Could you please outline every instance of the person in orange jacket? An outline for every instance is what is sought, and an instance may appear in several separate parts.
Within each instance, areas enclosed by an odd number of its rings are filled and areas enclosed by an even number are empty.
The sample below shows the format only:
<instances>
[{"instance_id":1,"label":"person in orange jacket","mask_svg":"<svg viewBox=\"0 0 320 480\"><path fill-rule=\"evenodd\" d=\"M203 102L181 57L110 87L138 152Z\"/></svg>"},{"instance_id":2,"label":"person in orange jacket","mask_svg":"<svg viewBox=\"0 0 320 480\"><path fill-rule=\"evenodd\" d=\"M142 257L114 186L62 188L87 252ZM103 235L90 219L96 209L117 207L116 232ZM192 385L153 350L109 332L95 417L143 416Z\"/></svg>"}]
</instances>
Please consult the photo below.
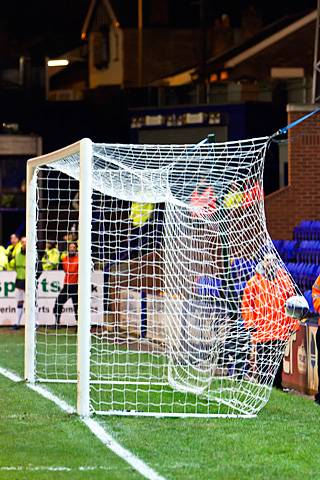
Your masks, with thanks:
<instances>
[{"instance_id":1,"label":"person in orange jacket","mask_svg":"<svg viewBox=\"0 0 320 480\"><path fill-rule=\"evenodd\" d=\"M287 316L285 309L286 300L296 292L292 281L285 271L278 266L277 257L273 254L266 254L263 260L257 267L255 275L247 282L242 299L242 316L245 328L250 331L252 343L256 345L257 360L256 362L259 381L264 384L268 384L271 377L274 373L274 364L278 358L279 354L284 351L287 340L293 332L299 329L299 320ZM274 378L273 386L282 389L282 361Z\"/></svg>"},{"instance_id":2,"label":"person in orange jacket","mask_svg":"<svg viewBox=\"0 0 320 480\"><path fill-rule=\"evenodd\" d=\"M320 318L319 316L318 323L318 327L316 335L316 343L318 354L317 360L318 378L318 391L315 396L315 402L319 404L320 406ZM314 310L318 313L320 313L320 275L319 275L316 280L312 287L312 295Z\"/></svg>"},{"instance_id":3,"label":"person in orange jacket","mask_svg":"<svg viewBox=\"0 0 320 480\"><path fill-rule=\"evenodd\" d=\"M71 298L73 303L76 320L78 320L78 274L79 262L77 248L77 244L71 241L68 245L68 252L66 256L64 256L61 262L62 263L62 267L65 273L64 285L57 298L54 307L54 313L56 320L56 326L60 326L60 319L62 312L64 304Z\"/></svg>"}]
</instances>

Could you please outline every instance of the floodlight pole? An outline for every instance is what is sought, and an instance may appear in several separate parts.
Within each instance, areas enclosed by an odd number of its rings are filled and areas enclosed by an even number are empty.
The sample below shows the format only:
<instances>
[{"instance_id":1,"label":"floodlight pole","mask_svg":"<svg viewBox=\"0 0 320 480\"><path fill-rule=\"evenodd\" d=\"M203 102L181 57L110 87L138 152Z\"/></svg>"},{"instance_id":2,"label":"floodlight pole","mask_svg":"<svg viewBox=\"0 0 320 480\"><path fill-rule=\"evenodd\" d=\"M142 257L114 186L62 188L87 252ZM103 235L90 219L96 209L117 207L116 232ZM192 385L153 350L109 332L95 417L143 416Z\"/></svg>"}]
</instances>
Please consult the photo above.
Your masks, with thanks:
<instances>
[{"instance_id":1,"label":"floodlight pole","mask_svg":"<svg viewBox=\"0 0 320 480\"><path fill-rule=\"evenodd\" d=\"M143 0L138 0L138 83L139 87L143 87L143 32Z\"/></svg>"},{"instance_id":2,"label":"floodlight pole","mask_svg":"<svg viewBox=\"0 0 320 480\"><path fill-rule=\"evenodd\" d=\"M199 103L207 103L207 0L201 0L199 5L200 9L200 51L199 74Z\"/></svg>"}]
</instances>

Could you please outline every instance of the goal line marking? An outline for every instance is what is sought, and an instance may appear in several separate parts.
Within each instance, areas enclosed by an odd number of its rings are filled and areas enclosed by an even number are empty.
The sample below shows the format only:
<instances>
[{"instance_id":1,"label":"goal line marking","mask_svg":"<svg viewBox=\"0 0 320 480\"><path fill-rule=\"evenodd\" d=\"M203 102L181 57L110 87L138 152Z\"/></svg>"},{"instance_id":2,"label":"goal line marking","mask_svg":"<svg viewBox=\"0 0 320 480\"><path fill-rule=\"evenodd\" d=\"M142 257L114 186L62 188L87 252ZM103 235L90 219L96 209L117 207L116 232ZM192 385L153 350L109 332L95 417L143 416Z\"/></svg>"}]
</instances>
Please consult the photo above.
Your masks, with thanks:
<instances>
[{"instance_id":1,"label":"goal line marking","mask_svg":"<svg viewBox=\"0 0 320 480\"><path fill-rule=\"evenodd\" d=\"M165 480L165 478L159 474L131 452L119 444L97 421L90 418L85 418L79 417L80 421L85 424L90 431L108 448L119 457L121 458L144 477L150 480ZM76 409L42 386L25 383L26 386L40 395L56 404L60 409L69 414L73 414L76 413ZM24 381L21 377L7 369L0 367L0 374L12 381L16 383Z\"/></svg>"},{"instance_id":2,"label":"goal line marking","mask_svg":"<svg viewBox=\"0 0 320 480\"><path fill-rule=\"evenodd\" d=\"M94 466L81 466L77 467L57 466L31 466L1 466L0 471L31 472L73 472L79 472L104 471L109 472L114 470L118 467Z\"/></svg>"}]
</instances>

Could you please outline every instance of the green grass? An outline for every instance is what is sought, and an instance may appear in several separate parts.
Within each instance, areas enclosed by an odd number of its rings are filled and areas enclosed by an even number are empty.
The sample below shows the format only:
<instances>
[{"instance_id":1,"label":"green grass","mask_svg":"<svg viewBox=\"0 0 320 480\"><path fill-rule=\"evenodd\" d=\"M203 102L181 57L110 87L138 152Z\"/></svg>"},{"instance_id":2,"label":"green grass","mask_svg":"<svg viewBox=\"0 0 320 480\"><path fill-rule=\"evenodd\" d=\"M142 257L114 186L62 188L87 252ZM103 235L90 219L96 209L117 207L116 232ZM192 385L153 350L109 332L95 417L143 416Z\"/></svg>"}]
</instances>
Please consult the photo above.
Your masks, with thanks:
<instances>
[{"instance_id":1,"label":"green grass","mask_svg":"<svg viewBox=\"0 0 320 480\"><path fill-rule=\"evenodd\" d=\"M319 434L320 408L306 398L274 391L269 402L256 419L165 419L126 417L102 417L98 420L125 446L168 479L221 479L225 480L250 479L315 479L320 471L320 457L317 453ZM14 384L0 376L0 450L0 466L12 466L19 467L64 466L72 468L72 472L9 472L0 471L0 479L92 479L128 479L139 478L138 474L99 443L86 429L76 417L65 414L52 404L28 389L22 384ZM22 374L23 362L23 339L22 332L7 333L0 330L0 365ZM75 385L50 384L49 388L70 403L75 404ZM98 470L82 472L78 470L80 466L95 466Z\"/></svg>"},{"instance_id":2,"label":"green grass","mask_svg":"<svg viewBox=\"0 0 320 480\"><path fill-rule=\"evenodd\" d=\"M14 383L0 375L0 479L63 479L67 478L86 479L109 479L142 478L97 440L80 421L77 416L64 413L58 407L27 388L23 382ZM7 334L0 332L1 352L0 365L10 369L22 375L23 361L23 338L21 333ZM74 403L75 399L74 393L68 386L63 393L66 399ZM66 467L71 470L67 472L46 471L46 467ZM22 471L4 471L3 467L22 467ZM81 471L80 467L88 467L93 469L88 471Z\"/></svg>"},{"instance_id":3,"label":"green grass","mask_svg":"<svg viewBox=\"0 0 320 480\"><path fill-rule=\"evenodd\" d=\"M130 342L130 350L125 339L120 343L114 343L114 337L108 339L100 334L92 336L90 373L92 380L99 380L99 385L93 385L91 389L91 404L95 412L117 410L161 413L216 414L226 414L230 415L255 414L264 405L270 394L270 390L262 385L229 377L221 377L212 381L210 360L206 363L205 359L193 367L191 362L180 357L176 365L172 367L172 375L175 380L187 379L187 384L197 388L204 387L204 395L196 395L190 391L184 392L171 388L168 382L168 357L161 351L144 351L146 345L142 342L139 346L134 338ZM37 333L37 377L42 380L47 379L77 379L77 370L76 337L74 329L45 330L41 328ZM111 383L100 383L101 380L106 380ZM136 381L146 383L136 385ZM148 383L152 378L152 384Z\"/></svg>"}]
</instances>

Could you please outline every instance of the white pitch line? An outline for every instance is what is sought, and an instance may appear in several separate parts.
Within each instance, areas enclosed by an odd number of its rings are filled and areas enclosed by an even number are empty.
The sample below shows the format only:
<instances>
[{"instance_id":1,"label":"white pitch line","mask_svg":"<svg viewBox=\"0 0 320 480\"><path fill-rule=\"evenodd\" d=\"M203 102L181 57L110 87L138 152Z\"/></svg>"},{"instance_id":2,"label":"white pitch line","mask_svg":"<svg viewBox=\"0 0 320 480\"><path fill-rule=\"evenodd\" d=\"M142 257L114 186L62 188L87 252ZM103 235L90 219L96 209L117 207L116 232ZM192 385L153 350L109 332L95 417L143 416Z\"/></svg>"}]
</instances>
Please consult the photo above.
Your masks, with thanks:
<instances>
[{"instance_id":1,"label":"white pitch line","mask_svg":"<svg viewBox=\"0 0 320 480\"><path fill-rule=\"evenodd\" d=\"M117 442L113 438L110 434L106 432L102 426L97 422L90 418L83 418L82 420L96 437L98 437L103 444L105 445L117 455L123 459L137 470L141 474L146 478L156 480L164 480L164 477L161 476L146 464L142 460L135 456L128 450L123 447Z\"/></svg>"},{"instance_id":2,"label":"white pitch line","mask_svg":"<svg viewBox=\"0 0 320 480\"><path fill-rule=\"evenodd\" d=\"M85 471L83 472L100 471L107 471L109 472L116 469L117 467L90 466L71 467L63 466L55 466L57 467L51 466L1 466L0 471L26 471L31 472L29 471L36 472L41 471L64 472L71 472L75 471L80 472Z\"/></svg>"},{"instance_id":3,"label":"white pitch line","mask_svg":"<svg viewBox=\"0 0 320 480\"><path fill-rule=\"evenodd\" d=\"M118 456L121 458L144 477L150 480L164 480L166 479L159 474L131 452L123 447L96 421L90 418L85 418L79 417L79 420L86 425L93 434L107 447ZM69 414L73 414L77 412L73 407L42 386L25 383L26 386L40 395L56 404L59 408ZM14 373L4 368L0 367L0 374L14 382L20 382L24 380Z\"/></svg>"},{"instance_id":4,"label":"white pitch line","mask_svg":"<svg viewBox=\"0 0 320 480\"><path fill-rule=\"evenodd\" d=\"M4 376L14 382L18 382L22 381L22 378L18 376L14 373L1 367L0 368L0 374Z\"/></svg>"},{"instance_id":5,"label":"white pitch line","mask_svg":"<svg viewBox=\"0 0 320 480\"><path fill-rule=\"evenodd\" d=\"M69 414L73 414L77 412L76 411L73 407L45 388L41 386L33 384L30 384L26 383L26 386L32 390L39 394L45 398L53 402L62 410Z\"/></svg>"}]
</instances>

